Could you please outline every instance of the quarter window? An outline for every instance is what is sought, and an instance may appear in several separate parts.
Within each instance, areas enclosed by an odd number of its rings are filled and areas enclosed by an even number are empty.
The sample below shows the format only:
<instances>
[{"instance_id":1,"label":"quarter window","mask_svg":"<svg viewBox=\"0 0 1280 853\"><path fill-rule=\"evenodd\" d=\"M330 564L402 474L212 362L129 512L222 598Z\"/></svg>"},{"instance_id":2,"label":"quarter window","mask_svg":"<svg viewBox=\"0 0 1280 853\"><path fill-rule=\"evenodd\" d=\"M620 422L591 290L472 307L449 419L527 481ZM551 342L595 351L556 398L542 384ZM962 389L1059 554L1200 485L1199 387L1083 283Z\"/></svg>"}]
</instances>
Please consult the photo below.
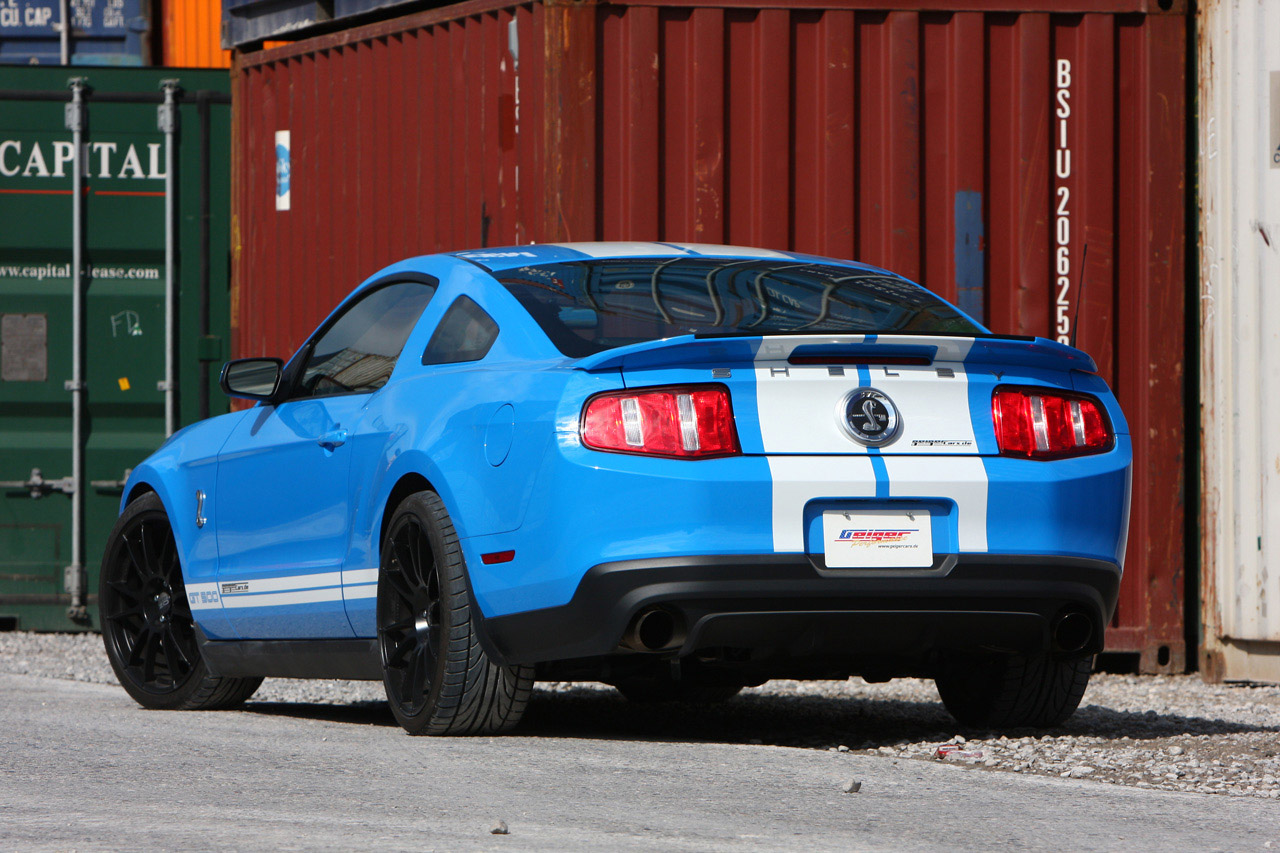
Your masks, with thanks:
<instances>
[{"instance_id":1,"label":"quarter window","mask_svg":"<svg viewBox=\"0 0 1280 853\"><path fill-rule=\"evenodd\" d=\"M422 365L434 365L475 361L482 359L487 354L498 334L499 329L495 321L469 297L461 296L446 311L425 350L422 359Z\"/></svg>"},{"instance_id":2,"label":"quarter window","mask_svg":"<svg viewBox=\"0 0 1280 853\"><path fill-rule=\"evenodd\" d=\"M376 288L361 297L320 334L311 346L294 397L306 397L373 392L386 384L408 337L435 291L435 285L421 282L400 282Z\"/></svg>"}]
</instances>

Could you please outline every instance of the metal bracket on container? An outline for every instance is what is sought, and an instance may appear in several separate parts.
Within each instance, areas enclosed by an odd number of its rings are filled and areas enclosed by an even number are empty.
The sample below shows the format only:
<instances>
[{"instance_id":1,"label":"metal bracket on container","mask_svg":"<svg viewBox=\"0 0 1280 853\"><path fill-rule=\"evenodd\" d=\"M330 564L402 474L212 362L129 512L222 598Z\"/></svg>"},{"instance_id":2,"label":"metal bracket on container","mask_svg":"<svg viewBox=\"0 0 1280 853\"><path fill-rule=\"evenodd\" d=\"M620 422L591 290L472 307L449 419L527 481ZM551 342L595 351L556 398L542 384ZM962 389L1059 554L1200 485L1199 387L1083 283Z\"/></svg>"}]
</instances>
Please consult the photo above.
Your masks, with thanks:
<instances>
[{"instance_id":1,"label":"metal bracket on container","mask_svg":"<svg viewBox=\"0 0 1280 853\"><path fill-rule=\"evenodd\" d=\"M0 481L0 488L7 489L24 489L28 490L32 499L38 499L51 492L57 491L70 495L74 494L76 489L74 480L71 476L50 480L44 478L39 468L33 468L29 479L25 481Z\"/></svg>"},{"instance_id":2,"label":"metal bracket on container","mask_svg":"<svg viewBox=\"0 0 1280 853\"><path fill-rule=\"evenodd\" d=\"M123 490L132 472L132 468L125 468L121 480L98 480L90 481L91 487L101 490Z\"/></svg>"},{"instance_id":3,"label":"metal bracket on container","mask_svg":"<svg viewBox=\"0 0 1280 853\"><path fill-rule=\"evenodd\" d=\"M170 390L170 383L165 380L158 380L156 386L156 390L163 392Z\"/></svg>"},{"instance_id":4,"label":"metal bracket on container","mask_svg":"<svg viewBox=\"0 0 1280 853\"><path fill-rule=\"evenodd\" d=\"M83 381L79 382L72 380L66 380L64 383L64 390L72 392L83 391L87 387Z\"/></svg>"},{"instance_id":5,"label":"metal bracket on container","mask_svg":"<svg viewBox=\"0 0 1280 853\"><path fill-rule=\"evenodd\" d=\"M64 123L66 129L73 132L85 130L85 103L77 97L64 105ZM82 95L87 86L87 77L73 77L68 79L67 86L72 89L75 95Z\"/></svg>"},{"instance_id":6,"label":"metal bracket on container","mask_svg":"<svg viewBox=\"0 0 1280 853\"><path fill-rule=\"evenodd\" d=\"M64 568L64 591L72 597L73 603L67 608L66 615L71 621L82 624L88 624L90 621L87 608L83 603L86 597L87 589L87 573L82 565L69 565Z\"/></svg>"},{"instance_id":7,"label":"metal bracket on container","mask_svg":"<svg viewBox=\"0 0 1280 853\"><path fill-rule=\"evenodd\" d=\"M157 107L157 128L160 133L172 133L177 131L177 109L173 98L182 90L177 79L165 79L160 81L160 86L166 95L166 101Z\"/></svg>"}]
</instances>

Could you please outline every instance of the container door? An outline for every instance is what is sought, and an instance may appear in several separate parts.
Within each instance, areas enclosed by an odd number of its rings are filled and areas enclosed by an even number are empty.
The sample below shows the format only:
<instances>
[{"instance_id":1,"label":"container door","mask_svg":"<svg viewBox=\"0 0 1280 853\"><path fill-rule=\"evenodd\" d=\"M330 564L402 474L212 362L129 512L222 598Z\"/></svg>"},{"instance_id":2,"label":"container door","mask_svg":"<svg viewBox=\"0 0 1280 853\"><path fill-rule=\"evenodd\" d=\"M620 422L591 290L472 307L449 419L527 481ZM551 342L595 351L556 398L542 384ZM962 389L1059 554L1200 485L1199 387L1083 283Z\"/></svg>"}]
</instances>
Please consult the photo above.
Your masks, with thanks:
<instances>
[{"instance_id":1,"label":"container door","mask_svg":"<svg viewBox=\"0 0 1280 853\"><path fill-rule=\"evenodd\" d=\"M117 517L125 474L164 441L165 315L165 137L156 126L160 79L177 75L191 91L227 88L224 74L160 70L88 69L83 194L83 375L85 391L83 426L84 478L83 573L67 573L72 560L72 394L65 385L73 378L72 133L66 128L67 70L59 68L0 68L0 214L0 518L0 629L64 630L96 627L97 569L108 532ZM208 398L208 385L199 385L199 356L220 359L212 329L227 329L227 158L229 105L205 104L202 117L193 98L183 102L176 162L178 287L176 368L179 424L225 410L225 397ZM207 177L211 214L201 217L201 176ZM85 607L69 613L73 587L84 593ZM201 234L208 239L208 263L201 263ZM202 129L209 134L205 158L201 154ZM206 281L202 300L198 281Z\"/></svg>"}]
</instances>

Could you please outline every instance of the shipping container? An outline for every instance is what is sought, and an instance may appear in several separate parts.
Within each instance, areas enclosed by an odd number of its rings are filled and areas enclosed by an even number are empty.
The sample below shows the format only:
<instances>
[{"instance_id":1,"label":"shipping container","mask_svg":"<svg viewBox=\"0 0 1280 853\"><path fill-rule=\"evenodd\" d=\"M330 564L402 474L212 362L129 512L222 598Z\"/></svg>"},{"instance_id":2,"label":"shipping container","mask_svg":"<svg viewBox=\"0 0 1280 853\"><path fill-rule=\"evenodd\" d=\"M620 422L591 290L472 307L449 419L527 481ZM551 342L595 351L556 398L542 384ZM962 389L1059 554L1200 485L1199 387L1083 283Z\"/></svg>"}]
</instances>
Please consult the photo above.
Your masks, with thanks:
<instances>
[{"instance_id":1,"label":"shipping container","mask_svg":"<svg viewBox=\"0 0 1280 853\"><path fill-rule=\"evenodd\" d=\"M340 297L382 265L411 254L514 243L601 239L722 242L858 258L914 277L1002 332L1073 341L1093 355L1121 399L1136 441L1131 537L1121 598L1106 644L1150 672L1184 669L1184 297L1187 18L1184 2L1097 0L1042 4L991 0L957 12L938 1L890 12L843 0L818 0L785 8L753 0L519 4L477 0L239 56L235 63L233 349L239 355L288 355Z\"/></svg>"},{"instance_id":2,"label":"shipping container","mask_svg":"<svg viewBox=\"0 0 1280 853\"><path fill-rule=\"evenodd\" d=\"M355 21L390 16L408 9L444 5L430 0L224 0L223 15L223 42L226 47L243 47L274 39L295 39L314 35L317 31L352 25Z\"/></svg>"},{"instance_id":3,"label":"shipping container","mask_svg":"<svg viewBox=\"0 0 1280 853\"><path fill-rule=\"evenodd\" d=\"M208 68L230 68L231 52L221 47L221 21L222 9L220 0L152 0L153 13L158 20L159 39L161 47L160 64L173 67Z\"/></svg>"},{"instance_id":4,"label":"shipping container","mask_svg":"<svg viewBox=\"0 0 1280 853\"><path fill-rule=\"evenodd\" d=\"M0 64L39 65L134 66L149 64L149 21L144 9L144 0L75 0L64 3L60 0L5 0L0 6ZM62 14L65 7L70 20L64 40Z\"/></svg>"},{"instance_id":5,"label":"shipping container","mask_svg":"<svg viewBox=\"0 0 1280 853\"><path fill-rule=\"evenodd\" d=\"M1272 368L1280 359L1280 177L1280 7L1273 3L1209 2L1201 5L1198 32L1200 116L1198 157L1199 181L1202 489L1201 524L1202 673L1210 680L1280 681L1280 433L1280 378Z\"/></svg>"},{"instance_id":6,"label":"shipping container","mask_svg":"<svg viewBox=\"0 0 1280 853\"><path fill-rule=\"evenodd\" d=\"M226 410L226 399L215 386L228 324L230 79L226 72L96 68L83 73L81 200L81 321L76 323L75 135L67 68L0 68L0 281L0 628L59 630L96 627L97 571L108 531L114 522L126 473L159 445L166 434L166 405L177 425ZM175 317L172 365L166 360L166 192L174 198ZM162 79L178 81L172 172L166 163L166 134L157 128ZM82 348L81 393L73 390L77 342ZM165 396L166 366L173 367L174 394ZM80 397L79 442L76 438L76 397Z\"/></svg>"}]
</instances>

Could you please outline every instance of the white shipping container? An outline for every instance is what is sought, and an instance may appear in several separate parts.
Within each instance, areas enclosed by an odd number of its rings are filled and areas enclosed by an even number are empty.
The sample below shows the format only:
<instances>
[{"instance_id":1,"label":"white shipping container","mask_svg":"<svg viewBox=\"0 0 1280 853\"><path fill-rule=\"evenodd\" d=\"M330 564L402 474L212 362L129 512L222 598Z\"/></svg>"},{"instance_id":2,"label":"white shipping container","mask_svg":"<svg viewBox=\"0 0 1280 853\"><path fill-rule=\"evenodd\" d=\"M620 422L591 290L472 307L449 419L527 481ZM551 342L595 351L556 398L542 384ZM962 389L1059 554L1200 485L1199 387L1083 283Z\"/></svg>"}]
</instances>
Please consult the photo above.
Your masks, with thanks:
<instances>
[{"instance_id":1,"label":"white shipping container","mask_svg":"<svg viewBox=\"0 0 1280 853\"><path fill-rule=\"evenodd\" d=\"M1202 496L1201 524L1203 652L1202 672L1207 679L1280 681L1280 0L1208 0L1198 12L1200 261Z\"/></svg>"}]
</instances>

